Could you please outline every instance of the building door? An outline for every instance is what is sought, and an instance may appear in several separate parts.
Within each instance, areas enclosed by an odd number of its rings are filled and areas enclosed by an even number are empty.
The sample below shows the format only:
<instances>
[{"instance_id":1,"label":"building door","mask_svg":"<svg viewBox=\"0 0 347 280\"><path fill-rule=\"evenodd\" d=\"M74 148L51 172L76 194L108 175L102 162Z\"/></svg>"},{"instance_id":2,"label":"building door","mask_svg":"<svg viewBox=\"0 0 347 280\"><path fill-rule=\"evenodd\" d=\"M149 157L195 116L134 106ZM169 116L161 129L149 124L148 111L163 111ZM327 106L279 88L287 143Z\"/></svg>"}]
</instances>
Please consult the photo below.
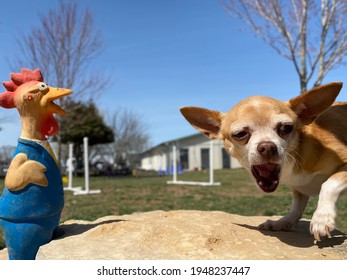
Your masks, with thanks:
<instances>
[{"instance_id":1,"label":"building door","mask_svg":"<svg viewBox=\"0 0 347 280\"><path fill-rule=\"evenodd\" d=\"M222 149L223 164L223 168L231 168L231 161L230 156L223 147Z\"/></svg>"},{"instance_id":2,"label":"building door","mask_svg":"<svg viewBox=\"0 0 347 280\"><path fill-rule=\"evenodd\" d=\"M188 149L184 148L181 148L180 151L180 165L182 170L186 170L189 169L188 163L189 161L188 153Z\"/></svg>"},{"instance_id":3,"label":"building door","mask_svg":"<svg viewBox=\"0 0 347 280\"><path fill-rule=\"evenodd\" d=\"M208 169L210 164L210 157L209 148L202 148L201 151L201 169Z\"/></svg>"}]
</instances>

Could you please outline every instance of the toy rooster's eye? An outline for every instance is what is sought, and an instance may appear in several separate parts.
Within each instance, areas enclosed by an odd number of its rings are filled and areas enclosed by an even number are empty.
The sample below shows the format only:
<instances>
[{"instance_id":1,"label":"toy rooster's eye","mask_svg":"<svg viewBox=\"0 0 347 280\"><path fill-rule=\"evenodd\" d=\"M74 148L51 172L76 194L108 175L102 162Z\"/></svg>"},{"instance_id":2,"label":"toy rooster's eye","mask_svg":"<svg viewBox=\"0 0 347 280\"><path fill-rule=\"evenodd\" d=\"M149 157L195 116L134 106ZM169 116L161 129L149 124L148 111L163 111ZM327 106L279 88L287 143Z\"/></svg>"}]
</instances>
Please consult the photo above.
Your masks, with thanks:
<instances>
[{"instance_id":1,"label":"toy rooster's eye","mask_svg":"<svg viewBox=\"0 0 347 280\"><path fill-rule=\"evenodd\" d=\"M48 91L48 85L42 82L41 82L37 84L38 89L42 92L45 93Z\"/></svg>"}]
</instances>

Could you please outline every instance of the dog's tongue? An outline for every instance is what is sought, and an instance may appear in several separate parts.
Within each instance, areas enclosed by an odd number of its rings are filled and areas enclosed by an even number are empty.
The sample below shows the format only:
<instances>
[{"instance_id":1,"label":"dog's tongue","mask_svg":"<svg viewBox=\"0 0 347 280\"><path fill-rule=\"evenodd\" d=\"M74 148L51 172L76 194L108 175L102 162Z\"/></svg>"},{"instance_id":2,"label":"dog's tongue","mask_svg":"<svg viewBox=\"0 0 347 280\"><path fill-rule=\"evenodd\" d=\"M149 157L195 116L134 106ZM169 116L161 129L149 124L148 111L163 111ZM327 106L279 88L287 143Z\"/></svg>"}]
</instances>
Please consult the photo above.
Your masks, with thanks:
<instances>
[{"instance_id":1,"label":"dog's tongue","mask_svg":"<svg viewBox=\"0 0 347 280\"><path fill-rule=\"evenodd\" d=\"M277 187L279 182L280 166L280 165L272 163L268 163L264 164L258 165L253 165L252 168L252 173L255 178L257 183L262 190L266 192L271 192L275 191Z\"/></svg>"},{"instance_id":2,"label":"dog's tongue","mask_svg":"<svg viewBox=\"0 0 347 280\"><path fill-rule=\"evenodd\" d=\"M269 163L267 164L259 165L255 166L260 176L263 177L270 178L273 173L277 170L277 166L278 165Z\"/></svg>"}]
</instances>

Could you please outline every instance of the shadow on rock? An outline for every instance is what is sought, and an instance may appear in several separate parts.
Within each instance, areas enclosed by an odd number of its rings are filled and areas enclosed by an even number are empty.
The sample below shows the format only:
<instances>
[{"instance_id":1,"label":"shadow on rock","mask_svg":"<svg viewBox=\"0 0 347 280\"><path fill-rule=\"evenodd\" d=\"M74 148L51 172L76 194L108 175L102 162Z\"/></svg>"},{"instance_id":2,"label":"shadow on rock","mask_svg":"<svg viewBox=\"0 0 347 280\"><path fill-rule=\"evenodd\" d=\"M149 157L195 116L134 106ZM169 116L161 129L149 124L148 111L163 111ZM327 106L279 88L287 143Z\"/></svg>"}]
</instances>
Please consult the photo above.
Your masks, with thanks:
<instances>
[{"instance_id":1,"label":"shadow on rock","mask_svg":"<svg viewBox=\"0 0 347 280\"><path fill-rule=\"evenodd\" d=\"M251 230L255 230L261 233L266 236L274 237L278 239L282 242L294 247L305 248L316 246L319 248L334 247L343 244L346 239L347 239L347 235L335 229L332 233L332 238L324 237L321 238L321 241L314 244L314 239L309 230L310 225L310 221L301 221L289 231L278 231L262 230L257 227L243 224L235 224L237 225Z\"/></svg>"},{"instance_id":2,"label":"shadow on rock","mask_svg":"<svg viewBox=\"0 0 347 280\"><path fill-rule=\"evenodd\" d=\"M72 236L81 234L91 229L101 225L114 223L126 221L127 220L115 219L113 220L108 220L93 224L81 224L77 223L64 225L59 226L55 232L53 236L53 240L60 239L64 239L64 238Z\"/></svg>"}]
</instances>

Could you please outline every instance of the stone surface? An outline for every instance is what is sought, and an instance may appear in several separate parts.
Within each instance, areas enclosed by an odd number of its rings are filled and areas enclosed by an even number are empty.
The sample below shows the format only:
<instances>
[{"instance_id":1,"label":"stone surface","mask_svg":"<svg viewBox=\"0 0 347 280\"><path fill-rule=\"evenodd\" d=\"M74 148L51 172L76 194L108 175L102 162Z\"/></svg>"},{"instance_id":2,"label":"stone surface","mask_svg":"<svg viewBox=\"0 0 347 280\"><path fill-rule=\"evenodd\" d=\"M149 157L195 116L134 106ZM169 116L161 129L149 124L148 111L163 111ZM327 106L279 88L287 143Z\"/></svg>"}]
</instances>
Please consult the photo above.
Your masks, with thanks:
<instances>
[{"instance_id":1,"label":"stone surface","mask_svg":"<svg viewBox=\"0 0 347 280\"><path fill-rule=\"evenodd\" d=\"M309 221L301 221L291 232L281 232L261 231L256 227L269 217L248 217L219 212L183 211L157 211L120 216L107 216L92 222L82 221L67 221L60 227L65 230L65 234L59 238L40 248L37 259L89 260L106 259L139 259L143 260L148 259L164 260L179 259L266 259L284 260L289 259L347 259L347 236L338 231L334 231L334 237L330 239L326 238L315 245L309 231ZM7 253L4 249L0 254L0 260Z\"/></svg>"}]
</instances>

